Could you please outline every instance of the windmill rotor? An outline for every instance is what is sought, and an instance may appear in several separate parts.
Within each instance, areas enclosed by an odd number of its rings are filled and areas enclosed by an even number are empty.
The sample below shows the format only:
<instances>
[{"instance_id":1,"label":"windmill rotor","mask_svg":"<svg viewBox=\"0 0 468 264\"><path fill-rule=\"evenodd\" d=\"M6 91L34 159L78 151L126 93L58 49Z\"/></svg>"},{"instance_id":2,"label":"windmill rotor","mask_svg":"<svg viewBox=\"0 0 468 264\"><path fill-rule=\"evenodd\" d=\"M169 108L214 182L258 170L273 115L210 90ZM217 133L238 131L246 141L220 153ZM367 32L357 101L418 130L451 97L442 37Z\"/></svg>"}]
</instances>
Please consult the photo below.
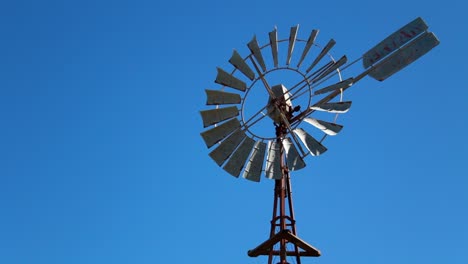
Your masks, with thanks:
<instances>
[{"instance_id":1,"label":"windmill rotor","mask_svg":"<svg viewBox=\"0 0 468 264\"><path fill-rule=\"evenodd\" d=\"M215 82L221 86L220 90L206 90L207 96L207 105L214 105L213 109L201 111L202 118L204 127L209 129L201 134L208 148L214 148L210 154L217 164L235 177L239 177L241 173L243 177L249 180L259 181L259 174L263 172L267 178L275 178L269 168L277 167L279 160L274 158L276 150L275 143L277 136L271 134L265 135L254 129L259 122L278 125L283 122L286 126L288 136L282 139L287 143L287 161L300 160L300 165L289 167L294 171L305 167L304 157L309 154L319 155L327 149L319 143L328 135L335 135L339 130L335 133L324 133L320 140L315 139L307 130L314 129L314 123L303 122L308 127L299 129L299 125L303 120L291 124L293 116L312 107L313 100L328 91L334 91L353 84L350 79L343 81L338 71L338 80L319 90L313 85L335 71L346 62L346 55L336 61L329 53L336 42L332 39L323 47L316 43L319 30L313 29L307 40L297 38L298 26L290 28L290 37L283 39L278 39L276 29L269 33L269 42L265 46L260 46L255 35L247 45L251 53L243 59L235 49L229 61L234 69L231 73L218 67ZM289 71L296 75L299 80L288 87L282 83L269 83L271 74L280 71ZM249 95L260 89L265 90L266 104L258 106L258 100L255 104L256 110L248 113L246 104L249 100ZM336 116L346 111L337 111L341 99L325 108L316 107L317 109L333 114L329 120L318 120L323 124L335 124ZM298 42L303 43L303 49L299 60L294 61L293 51L298 49ZM318 54L312 61L307 60L307 54L316 48ZM280 47L288 51L284 60L280 60ZM268 47L272 56L266 59ZM300 97L302 102L296 104ZM254 173L251 168L256 168Z\"/></svg>"}]
</instances>

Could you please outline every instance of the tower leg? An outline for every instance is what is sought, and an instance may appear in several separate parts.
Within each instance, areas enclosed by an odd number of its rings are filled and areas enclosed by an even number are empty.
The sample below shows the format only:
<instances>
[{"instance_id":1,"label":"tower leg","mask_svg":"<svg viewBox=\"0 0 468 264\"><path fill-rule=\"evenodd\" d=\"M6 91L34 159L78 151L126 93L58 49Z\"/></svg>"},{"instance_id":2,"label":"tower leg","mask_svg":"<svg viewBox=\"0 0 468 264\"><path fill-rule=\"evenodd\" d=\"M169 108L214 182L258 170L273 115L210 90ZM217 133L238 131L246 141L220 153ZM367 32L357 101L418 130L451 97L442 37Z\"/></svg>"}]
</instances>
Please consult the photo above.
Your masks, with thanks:
<instances>
[{"instance_id":1,"label":"tower leg","mask_svg":"<svg viewBox=\"0 0 468 264\"><path fill-rule=\"evenodd\" d=\"M273 260L274 256L279 256L280 260L279 264L288 264L287 257L296 257L296 264L301 264L300 256L309 256L316 257L320 256L320 251L316 249L301 239L297 236L296 223L294 215L292 196L289 171L286 163L282 145L283 129L280 127L277 128L278 143L280 144L281 157L282 179L275 180L273 214L271 222L270 235L269 239L258 246L254 249L248 251L248 255L252 257L256 257L260 255L268 255L268 264L273 264ZM294 250L288 251L287 247L288 243L293 244ZM274 247L277 244L279 244L279 249Z\"/></svg>"}]
</instances>

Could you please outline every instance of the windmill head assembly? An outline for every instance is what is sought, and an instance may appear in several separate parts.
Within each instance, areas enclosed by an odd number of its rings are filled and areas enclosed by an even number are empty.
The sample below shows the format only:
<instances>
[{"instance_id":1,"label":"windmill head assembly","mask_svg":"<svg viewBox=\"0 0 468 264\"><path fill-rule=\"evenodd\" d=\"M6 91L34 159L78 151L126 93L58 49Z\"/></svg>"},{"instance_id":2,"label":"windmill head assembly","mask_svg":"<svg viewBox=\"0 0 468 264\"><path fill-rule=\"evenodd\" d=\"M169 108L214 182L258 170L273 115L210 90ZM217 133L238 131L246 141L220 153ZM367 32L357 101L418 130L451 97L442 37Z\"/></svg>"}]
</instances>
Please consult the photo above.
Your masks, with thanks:
<instances>
[{"instance_id":1,"label":"windmill head assembly","mask_svg":"<svg viewBox=\"0 0 468 264\"><path fill-rule=\"evenodd\" d=\"M280 264L286 264L291 257L299 264L302 257L320 257L320 251L300 238L297 232L291 192L290 173L307 167L304 159L308 155L319 156L328 150L323 144L326 137L337 135L344 126L337 123L338 115L348 112L352 102L344 100L344 92L368 75L381 82L418 59L440 43L437 37L431 32L423 19L417 18L390 35L365 53L359 58L349 62L346 56L335 59L330 53L336 42L332 38L323 47L316 42L320 30L313 29L307 38L298 38L298 26L291 27L288 38L279 39L276 28L268 34L269 42L263 45L259 44L255 36L246 44L250 53L242 57L235 49L229 61L233 68L230 72L218 67L215 83L219 85L219 89L206 89L206 103L211 109L200 111L205 131L200 134L210 151L209 156L228 173L235 177L241 176L247 180L259 182L263 175L275 182L272 220L269 238L248 252L249 257L267 256L270 264L277 258ZM362 69L353 77L343 78L344 71L358 62L362 62ZM299 50L297 56L293 56L293 50Z\"/></svg>"}]
</instances>

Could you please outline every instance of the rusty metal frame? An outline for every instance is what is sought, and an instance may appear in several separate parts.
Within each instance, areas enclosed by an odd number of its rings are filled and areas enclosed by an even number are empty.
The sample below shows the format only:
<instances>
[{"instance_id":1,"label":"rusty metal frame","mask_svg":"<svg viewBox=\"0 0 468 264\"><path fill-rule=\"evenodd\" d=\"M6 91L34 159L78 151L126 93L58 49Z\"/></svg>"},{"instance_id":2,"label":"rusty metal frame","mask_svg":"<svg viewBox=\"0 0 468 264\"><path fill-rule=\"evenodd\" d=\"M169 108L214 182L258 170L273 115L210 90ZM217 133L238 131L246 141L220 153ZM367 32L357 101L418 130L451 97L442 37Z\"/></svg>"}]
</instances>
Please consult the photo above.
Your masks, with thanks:
<instances>
[{"instance_id":1,"label":"rusty metal frame","mask_svg":"<svg viewBox=\"0 0 468 264\"><path fill-rule=\"evenodd\" d=\"M268 264L272 264L273 256L279 256L281 261L277 264L288 264L287 257L296 257L296 264L301 264L301 257L318 257L321 255L320 251L298 237L294 212L289 170L285 161L286 159L283 147L282 141L287 133L288 129L284 123L281 123L276 129L277 142L280 146L282 177L280 180L275 180L273 211L270 232L270 237L265 241L253 249L248 251L248 256L253 257L257 257L263 255L268 257ZM287 243L294 245L294 251L287 250ZM279 251L273 247L279 243Z\"/></svg>"}]
</instances>

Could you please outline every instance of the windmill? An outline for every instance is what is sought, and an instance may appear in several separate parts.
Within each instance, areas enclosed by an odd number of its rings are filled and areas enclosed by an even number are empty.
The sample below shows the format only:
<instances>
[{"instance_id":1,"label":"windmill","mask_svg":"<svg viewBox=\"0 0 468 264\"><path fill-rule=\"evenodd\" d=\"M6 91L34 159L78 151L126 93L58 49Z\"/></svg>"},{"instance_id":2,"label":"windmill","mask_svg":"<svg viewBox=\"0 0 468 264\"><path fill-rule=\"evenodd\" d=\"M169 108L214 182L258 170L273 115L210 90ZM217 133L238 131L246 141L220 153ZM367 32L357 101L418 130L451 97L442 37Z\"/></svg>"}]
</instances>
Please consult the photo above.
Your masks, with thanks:
<instances>
[{"instance_id":1,"label":"windmill","mask_svg":"<svg viewBox=\"0 0 468 264\"><path fill-rule=\"evenodd\" d=\"M382 81L399 71L425 54L440 43L437 37L429 31L426 23L421 18L417 18L383 40L356 60L349 62L345 55L336 60L330 53L336 43L332 38L322 47L316 42L319 30L312 30L307 39L301 39L297 37L299 26L291 27L289 37L284 39L278 39L278 33L276 28L268 34L269 42L261 47L255 36L247 45L250 53L244 58L234 49L229 62L234 68L230 73L218 67L215 82L221 86L218 90L205 90L207 98L206 104L213 108L201 111L204 128L209 128L200 134L208 147L212 149L209 156L227 172L235 177L241 176L248 180L259 182L263 172L267 178L275 181L273 212L269 238L253 249L248 251L249 257L268 256L268 264L273 263L273 257L279 256L280 264L288 263L287 258L292 257L300 264L302 257L319 257L321 252L298 237L291 193L290 172L302 169L307 166L304 159L307 155L319 156L328 150L323 144L326 137L338 134L344 127L336 122L339 115L347 112L351 106L351 101L344 101L344 92L366 76ZM361 60L364 69L353 77L343 79L342 75L345 70ZM292 52L299 46L303 47L300 56L294 57ZM316 53L312 60L307 59L312 51ZM281 54L280 47L284 48L287 52Z\"/></svg>"}]
</instances>

